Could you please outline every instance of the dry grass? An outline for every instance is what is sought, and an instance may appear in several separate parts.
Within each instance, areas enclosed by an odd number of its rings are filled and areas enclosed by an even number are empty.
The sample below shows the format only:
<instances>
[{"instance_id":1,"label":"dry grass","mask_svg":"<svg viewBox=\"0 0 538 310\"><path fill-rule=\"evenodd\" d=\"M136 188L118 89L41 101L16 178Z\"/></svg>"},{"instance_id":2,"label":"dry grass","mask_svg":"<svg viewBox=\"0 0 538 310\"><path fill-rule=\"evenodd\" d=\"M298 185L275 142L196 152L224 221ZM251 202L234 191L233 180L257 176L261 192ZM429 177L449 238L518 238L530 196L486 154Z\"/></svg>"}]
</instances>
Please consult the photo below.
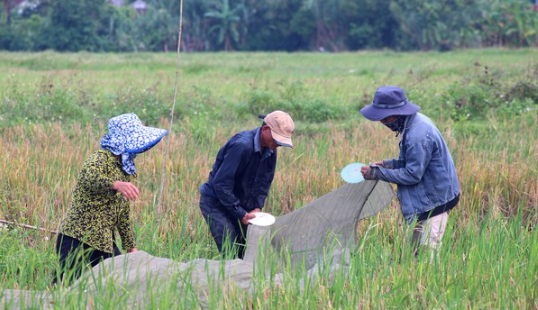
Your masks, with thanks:
<instances>
[{"instance_id":1,"label":"dry grass","mask_svg":"<svg viewBox=\"0 0 538 310\"><path fill-rule=\"evenodd\" d=\"M102 125L97 129L75 125L67 130L56 123L46 125L20 126L6 129L0 138L4 151L0 154L2 198L1 216L6 219L38 225L45 228L56 229L67 209L81 164L91 153L99 148L99 141L104 129ZM520 209L535 221L534 210L538 195L536 159L537 132L534 124L522 124L518 125L522 138L513 138L508 130L496 132L493 139L482 139L478 137L459 139L453 136L450 125L446 125L445 137L454 154L462 188L462 197L460 205L454 212L463 220L477 216L484 217L488 212L495 216L513 217ZM339 173L341 168L351 162L366 162L397 156L397 138L379 124L363 121L358 121L349 128L339 128L335 124L329 133L301 135L294 137L296 149L280 149L279 166L266 207L269 212L279 215L288 213L337 188L342 184ZM181 228L193 232L200 228L201 217L198 211L198 188L206 179L218 149L236 130L254 128L257 124L253 123L228 131L215 132L211 146L202 144L187 133L173 133L164 139L170 139L170 148L165 173L165 180L161 213L158 219L161 234L176 234ZM164 159L166 145L164 140L157 147L137 158L138 177L135 182L141 190L141 198L132 204L134 222L141 223L156 220L154 213L160 188L162 163ZM515 126L509 123L496 123L497 127L507 129ZM162 119L162 127L167 127L167 121Z\"/></svg>"}]
</instances>

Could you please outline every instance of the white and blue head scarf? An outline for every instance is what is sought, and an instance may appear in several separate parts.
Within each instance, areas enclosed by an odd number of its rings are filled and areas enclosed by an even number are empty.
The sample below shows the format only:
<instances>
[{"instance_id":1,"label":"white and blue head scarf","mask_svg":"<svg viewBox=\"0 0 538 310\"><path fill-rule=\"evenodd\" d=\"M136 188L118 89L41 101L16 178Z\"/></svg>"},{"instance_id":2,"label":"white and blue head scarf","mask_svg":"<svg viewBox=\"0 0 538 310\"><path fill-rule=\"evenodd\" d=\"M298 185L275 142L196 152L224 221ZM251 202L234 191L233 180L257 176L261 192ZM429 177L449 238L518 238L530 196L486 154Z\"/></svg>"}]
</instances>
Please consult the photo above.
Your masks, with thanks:
<instances>
[{"instance_id":1,"label":"white and blue head scarf","mask_svg":"<svg viewBox=\"0 0 538 310\"><path fill-rule=\"evenodd\" d=\"M150 149L154 146L167 134L167 130L163 129L143 126L138 116L133 113L127 113L111 118L108 122L108 126L109 134L105 134L101 141L101 148L111 151L115 155L121 155L122 159L122 168L127 174L131 175L136 173L136 169L134 161L137 154L142 153Z\"/></svg>"}]
</instances>

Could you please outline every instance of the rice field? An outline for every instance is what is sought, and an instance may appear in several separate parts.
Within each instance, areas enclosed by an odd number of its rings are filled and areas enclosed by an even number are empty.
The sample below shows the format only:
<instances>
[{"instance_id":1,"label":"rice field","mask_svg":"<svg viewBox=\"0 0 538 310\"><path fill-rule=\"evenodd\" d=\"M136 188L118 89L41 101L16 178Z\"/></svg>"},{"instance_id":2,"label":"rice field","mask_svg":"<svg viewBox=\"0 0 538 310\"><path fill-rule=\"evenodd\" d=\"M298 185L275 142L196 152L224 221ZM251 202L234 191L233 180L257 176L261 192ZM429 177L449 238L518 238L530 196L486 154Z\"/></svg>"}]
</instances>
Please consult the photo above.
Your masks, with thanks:
<instances>
[{"instance_id":1,"label":"rice field","mask_svg":"<svg viewBox=\"0 0 538 310\"><path fill-rule=\"evenodd\" d=\"M299 291L300 274L290 273L284 287L273 287L268 279L259 282L252 296L220 292L211 297L212 309L538 309L538 243L536 202L538 198L538 119L536 94L538 89L538 53L534 50L491 49L433 53L397 53L385 51L335 54L237 53L182 54L178 65L178 94L171 133L158 146L136 158L140 198L131 205L138 248L156 256L183 262L199 259L220 259L198 207L198 188L206 179L219 148L236 132L260 126L257 116L278 108L289 111L296 121L295 149L280 149L276 175L264 210L278 216L291 212L344 184L339 175L340 169L351 162L368 162L398 156L398 137L378 123L368 122L358 111L371 101L376 88L383 85L401 85L410 99L436 122L451 149L461 184L461 203L452 211L439 257L432 265L427 256L414 258L407 243L409 231L400 213L397 201L378 215L361 223L357 248L348 268L341 269L331 281L322 278L317 286ZM47 230L56 230L67 209L82 161L98 148L109 117L133 111L148 125L169 128L176 70L174 54L108 54L0 53L0 219L35 226L45 230L26 229L15 225L0 226L0 288L37 291L47 290L58 260L54 251L55 236ZM198 308L194 303L174 304L175 291L162 293L154 308ZM118 296L103 294L92 308L106 309L122 301ZM72 297L67 305L53 305L55 309L87 307L88 300ZM161 209L157 208L164 162L164 181ZM52 294L63 294L62 290L54 289Z\"/></svg>"}]
</instances>

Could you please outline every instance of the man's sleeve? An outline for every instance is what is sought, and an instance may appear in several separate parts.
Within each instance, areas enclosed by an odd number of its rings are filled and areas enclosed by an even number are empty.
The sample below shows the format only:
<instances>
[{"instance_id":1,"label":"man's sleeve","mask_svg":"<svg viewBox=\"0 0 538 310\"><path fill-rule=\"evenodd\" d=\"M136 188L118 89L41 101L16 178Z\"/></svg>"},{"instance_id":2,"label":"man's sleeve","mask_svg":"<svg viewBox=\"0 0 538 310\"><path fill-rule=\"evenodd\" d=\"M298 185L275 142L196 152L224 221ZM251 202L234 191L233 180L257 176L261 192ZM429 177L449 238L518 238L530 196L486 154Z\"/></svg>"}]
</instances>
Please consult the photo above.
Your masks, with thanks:
<instances>
[{"instance_id":1,"label":"man's sleeve","mask_svg":"<svg viewBox=\"0 0 538 310\"><path fill-rule=\"evenodd\" d=\"M376 175L379 179L384 181L402 185L413 185L419 183L432 157L432 146L428 143L421 144L415 144L406 148L405 159L405 165L397 169L389 169L381 167L377 168Z\"/></svg>"},{"instance_id":2,"label":"man's sleeve","mask_svg":"<svg viewBox=\"0 0 538 310\"><path fill-rule=\"evenodd\" d=\"M397 169L402 167L403 165L403 161L396 159L384 159L383 162L383 166L388 169Z\"/></svg>"},{"instance_id":3,"label":"man's sleeve","mask_svg":"<svg viewBox=\"0 0 538 310\"><path fill-rule=\"evenodd\" d=\"M256 199L256 204L258 205L250 206L254 208L258 208L262 209L269 192L271 185L275 175L276 161L276 156L272 165L272 170L262 186L261 185L259 193Z\"/></svg>"},{"instance_id":4,"label":"man's sleeve","mask_svg":"<svg viewBox=\"0 0 538 310\"><path fill-rule=\"evenodd\" d=\"M238 219L242 219L247 212L240 206L240 201L234 193L235 180L235 176L239 168L242 161L248 160L245 155L247 155L246 148L242 143L234 143L227 149L220 167L218 171L215 175L212 181L213 185L213 189L218 199L228 212Z\"/></svg>"}]
</instances>

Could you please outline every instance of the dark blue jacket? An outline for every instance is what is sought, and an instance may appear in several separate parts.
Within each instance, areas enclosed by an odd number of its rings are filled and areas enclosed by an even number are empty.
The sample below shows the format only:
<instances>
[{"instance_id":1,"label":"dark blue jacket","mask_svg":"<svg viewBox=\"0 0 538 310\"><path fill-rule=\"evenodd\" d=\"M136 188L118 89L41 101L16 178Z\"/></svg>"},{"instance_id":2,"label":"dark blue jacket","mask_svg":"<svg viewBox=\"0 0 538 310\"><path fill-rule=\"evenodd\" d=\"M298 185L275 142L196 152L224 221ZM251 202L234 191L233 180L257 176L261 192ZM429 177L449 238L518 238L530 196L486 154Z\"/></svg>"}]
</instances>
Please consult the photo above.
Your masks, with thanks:
<instances>
[{"instance_id":1,"label":"dark blue jacket","mask_svg":"<svg viewBox=\"0 0 538 310\"><path fill-rule=\"evenodd\" d=\"M200 187L200 194L217 198L227 211L237 219L242 219L245 214L256 208L262 209L275 173L277 152L266 148L262 149L260 139L261 127L251 131L243 131L232 137L219 151L207 182Z\"/></svg>"}]
</instances>

